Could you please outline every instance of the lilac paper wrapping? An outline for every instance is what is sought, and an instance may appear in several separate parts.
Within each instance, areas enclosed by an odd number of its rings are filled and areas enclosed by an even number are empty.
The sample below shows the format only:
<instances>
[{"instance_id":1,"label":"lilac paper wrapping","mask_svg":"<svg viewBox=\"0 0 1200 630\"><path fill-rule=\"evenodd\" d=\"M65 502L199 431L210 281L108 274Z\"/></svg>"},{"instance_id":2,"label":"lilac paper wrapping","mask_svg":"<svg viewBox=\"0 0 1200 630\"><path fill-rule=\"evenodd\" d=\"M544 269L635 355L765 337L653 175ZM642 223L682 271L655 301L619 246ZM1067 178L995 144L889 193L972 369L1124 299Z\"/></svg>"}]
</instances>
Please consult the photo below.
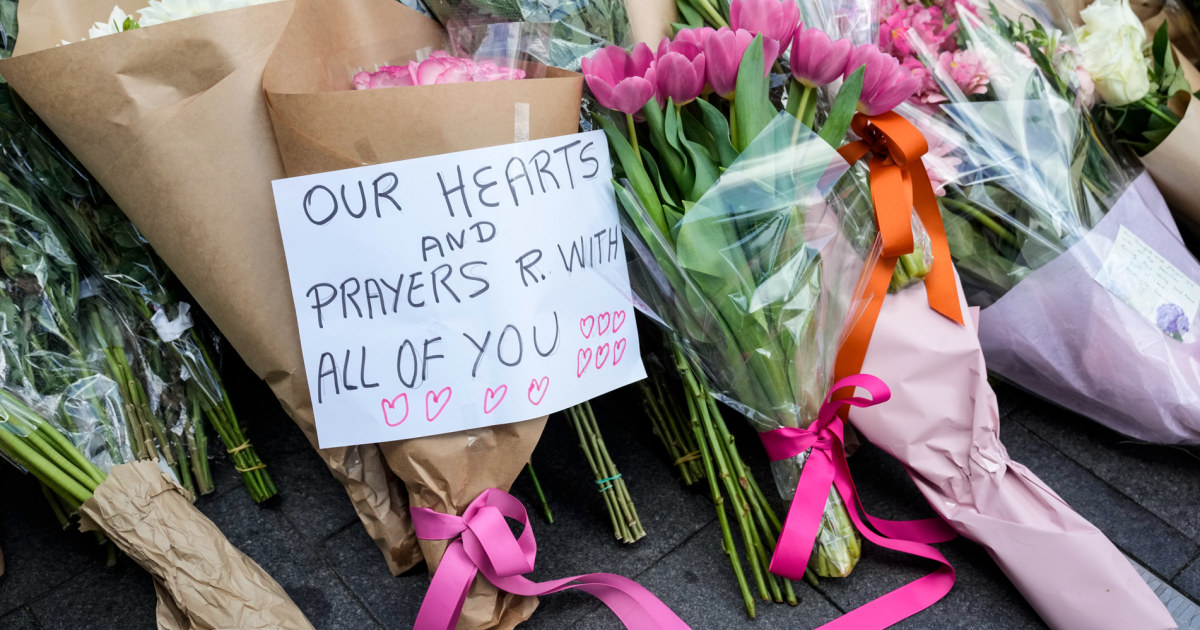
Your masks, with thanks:
<instances>
[{"instance_id":1,"label":"lilac paper wrapping","mask_svg":"<svg viewBox=\"0 0 1200 630\"><path fill-rule=\"evenodd\" d=\"M1095 228L1065 253L1028 276L1003 297L980 313L979 337L990 370L1022 388L1127 435L1150 442L1200 444L1200 341L1181 342L1169 337L1093 279L1107 255L1121 225L1133 233L1190 278L1200 282L1200 265L1185 247L1163 199L1148 175L1141 175Z\"/></svg>"},{"instance_id":2,"label":"lilac paper wrapping","mask_svg":"<svg viewBox=\"0 0 1200 630\"><path fill-rule=\"evenodd\" d=\"M892 399L882 405L851 411L851 423L866 438L899 460L931 505L958 533L982 545L1048 625L1057 629L1118 630L1159 630L1176 628L1170 614L1121 553L1096 527L1080 516L1028 469L1010 459L999 437L997 398L990 387L972 315L962 303L968 326L962 327L930 309L923 285L886 296L861 372L880 377L893 391Z\"/></svg>"}]
</instances>

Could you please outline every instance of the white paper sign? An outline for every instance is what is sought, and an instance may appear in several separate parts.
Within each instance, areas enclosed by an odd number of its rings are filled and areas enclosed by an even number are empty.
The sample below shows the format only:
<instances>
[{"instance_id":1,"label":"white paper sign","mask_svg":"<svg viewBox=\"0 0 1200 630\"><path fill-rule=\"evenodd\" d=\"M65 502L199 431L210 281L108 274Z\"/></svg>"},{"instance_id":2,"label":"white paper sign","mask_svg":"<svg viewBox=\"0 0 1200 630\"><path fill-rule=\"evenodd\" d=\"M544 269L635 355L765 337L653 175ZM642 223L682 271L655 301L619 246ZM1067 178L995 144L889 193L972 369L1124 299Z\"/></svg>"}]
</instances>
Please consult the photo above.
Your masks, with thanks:
<instances>
[{"instance_id":1,"label":"white paper sign","mask_svg":"<svg viewBox=\"0 0 1200 630\"><path fill-rule=\"evenodd\" d=\"M1200 286L1158 253L1144 241L1121 225L1116 239L1095 279L1111 293L1136 310L1166 334L1181 341L1195 339L1196 314L1200 309Z\"/></svg>"},{"instance_id":2,"label":"white paper sign","mask_svg":"<svg viewBox=\"0 0 1200 630\"><path fill-rule=\"evenodd\" d=\"M611 182L611 166L605 137L599 131L275 181L274 191L321 448L413 438L529 419L555 412L644 378L620 227Z\"/></svg>"}]
</instances>

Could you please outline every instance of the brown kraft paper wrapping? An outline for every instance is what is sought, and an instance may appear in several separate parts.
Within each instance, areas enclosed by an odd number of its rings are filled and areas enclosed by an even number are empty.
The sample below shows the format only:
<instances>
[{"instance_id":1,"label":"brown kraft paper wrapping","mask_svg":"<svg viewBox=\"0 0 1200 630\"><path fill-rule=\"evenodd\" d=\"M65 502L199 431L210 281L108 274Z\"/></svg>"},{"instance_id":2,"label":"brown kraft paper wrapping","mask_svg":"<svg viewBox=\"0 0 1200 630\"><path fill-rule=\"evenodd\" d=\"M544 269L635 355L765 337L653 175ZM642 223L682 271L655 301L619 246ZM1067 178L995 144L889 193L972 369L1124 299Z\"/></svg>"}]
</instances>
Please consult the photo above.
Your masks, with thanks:
<instances>
[{"instance_id":1,"label":"brown kraft paper wrapping","mask_svg":"<svg viewBox=\"0 0 1200 630\"><path fill-rule=\"evenodd\" d=\"M1200 106L1193 95L1181 92L1172 100L1173 110L1178 102L1182 108L1176 112L1183 114L1180 123L1154 150L1139 159L1158 186L1180 226L1189 230L1193 235L1200 236L1200 179L1196 179L1200 171L1200 158L1195 151L1200 139Z\"/></svg>"},{"instance_id":2,"label":"brown kraft paper wrapping","mask_svg":"<svg viewBox=\"0 0 1200 630\"><path fill-rule=\"evenodd\" d=\"M408 62L418 50L443 48L445 35L438 24L392 0L297 0L293 17L266 69L263 82L288 177L576 133L582 86L581 75L551 68L543 79L353 91L350 80L357 69ZM459 515L485 488L508 489L541 436L546 417L536 420L380 445L391 467L406 485L410 504ZM511 628L531 615L537 600L502 594L481 578L475 581L459 621L458 628ZM421 540L421 548L431 570L435 570L448 542Z\"/></svg>"},{"instance_id":3,"label":"brown kraft paper wrapping","mask_svg":"<svg viewBox=\"0 0 1200 630\"><path fill-rule=\"evenodd\" d=\"M280 586L255 562L232 545L212 522L194 507L190 493L163 476L156 462L147 461L116 466L81 509L81 528L85 531L100 530L126 554L152 575L158 597L157 618L159 628L166 630L266 629L312 630L312 626Z\"/></svg>"},{"instance_id":4,"label":"brown kraft paper wrapping","mask_svg":"<svg viewBox=\"0 0 1200 630\"><path fill-rule=\"evenodd\" d=\"M148 239L258 376L269 382L285 409L316 447L314 423L270 183L284 174L261 91L261 72L291 13L290 2L272 3L178 21L59 47L60 40L79 41L93 22L107 20L113 0L22 0L19 6L20 35L13 58L0 63L0 72L93 174ZM419 561L419 550L412 538L406 501L377 446L319 450L330 470L344 485L369 534L381 548L393 573L404 571Z\"/></svg>"},{"instance_id":5,"label":"brown kraft paper wrapping","mask_svg":"<svg viewBox=\"0 0 1200 630\"><path fill-rule=\"evenodd\" d=\"M670 24L677 20L677 14L674 0L627 0L625 4L628 17L632 27L633 37L636 42L645 43L653 49L656 49L661 39L672 35Z\"/></svg>"}]
</instances>

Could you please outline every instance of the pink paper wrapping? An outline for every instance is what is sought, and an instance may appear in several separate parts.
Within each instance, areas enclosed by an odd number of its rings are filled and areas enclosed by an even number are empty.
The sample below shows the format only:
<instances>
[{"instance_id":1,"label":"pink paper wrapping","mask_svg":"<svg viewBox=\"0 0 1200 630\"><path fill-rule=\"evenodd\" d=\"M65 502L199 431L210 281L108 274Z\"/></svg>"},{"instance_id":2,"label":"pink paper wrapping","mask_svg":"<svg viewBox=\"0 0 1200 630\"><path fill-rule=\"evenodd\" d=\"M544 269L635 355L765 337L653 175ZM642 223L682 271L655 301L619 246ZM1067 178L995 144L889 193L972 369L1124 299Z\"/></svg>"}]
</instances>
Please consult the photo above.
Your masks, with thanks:
<instances>
[{"instance_id":1,"label":"pink paper wrapping","mask_svg":"<svg viewBox=\"0 0 1200 630\"><path fill-rule=\"evenodd\" d=\"M961 535L982 545L1048 625L1055 629L1120 630L1157 630L1177 628L1170 614L1126 559L1098 529L1075 512L1027 468L1011 460L999 438L999 413L995 395L987 382L985 362L976 333L973 312L968 313L965 328L930 310L924 286L919 284L886 297L861 371L881 378L894 392L888 403L850 412L850 420L864 437L901 461L932 507Z\"/></svg>"},{"instance_id":2,"label":"pink paper wrapping","mask_svg":"<svg viewBox=\"0 0 1200 630\"><path fill-rule=\"evenodd\" d=\"M1022 388L1127 435L1152 442L1200 444L1200 341L1181 342L1169 337L1131 307L1092 279L1108 254L1121 225L1139 237L1191 279L1200 283L1200 265L1185 247L1163 199L1148 175L1140 175L1098 225L1065 253L1030 275L995 303L981 311L980 340L990 370Z\"/></svg>"}]
</instances>

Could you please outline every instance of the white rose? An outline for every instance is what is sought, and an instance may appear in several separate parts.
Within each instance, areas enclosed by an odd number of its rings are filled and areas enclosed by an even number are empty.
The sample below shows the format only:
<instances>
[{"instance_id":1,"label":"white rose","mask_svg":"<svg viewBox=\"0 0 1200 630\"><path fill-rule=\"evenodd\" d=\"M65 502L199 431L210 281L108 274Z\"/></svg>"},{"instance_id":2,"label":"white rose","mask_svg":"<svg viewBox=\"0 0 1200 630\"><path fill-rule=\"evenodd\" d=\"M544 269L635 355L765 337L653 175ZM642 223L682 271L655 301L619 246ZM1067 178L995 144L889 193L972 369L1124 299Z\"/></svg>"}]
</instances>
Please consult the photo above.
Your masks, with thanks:
<instances>
[{"instance_id":1,"label":"white rose","mask_svg":"<svg viewBox=\"0 0 1200 630\"><path fill-rule=\"evenodd\" d=\"M1085 23L1078 33L1078 49L1080 66L1091 76L1096 92L1104 102L1117 107L1143 98L1150 90L1149 65L1144 54L1146 38L1142 25L1130 8L1127 0L1098 0L1080 13Z\"/></svg>"},{"instance_id":2,"label":"white rose","mask_svg":"<svg viewBox=\"0 0 1200 630\"><path fill-rule=\"evenodd\" d=\"M1131 8L1128 0L1096 0L1080 12L1080 16L1084 24L1082 31L1115 32L1127 27L1141 34L1141 43L1145 44L1145 32L1141 22Z\"/></svg>"}]
</instances>

